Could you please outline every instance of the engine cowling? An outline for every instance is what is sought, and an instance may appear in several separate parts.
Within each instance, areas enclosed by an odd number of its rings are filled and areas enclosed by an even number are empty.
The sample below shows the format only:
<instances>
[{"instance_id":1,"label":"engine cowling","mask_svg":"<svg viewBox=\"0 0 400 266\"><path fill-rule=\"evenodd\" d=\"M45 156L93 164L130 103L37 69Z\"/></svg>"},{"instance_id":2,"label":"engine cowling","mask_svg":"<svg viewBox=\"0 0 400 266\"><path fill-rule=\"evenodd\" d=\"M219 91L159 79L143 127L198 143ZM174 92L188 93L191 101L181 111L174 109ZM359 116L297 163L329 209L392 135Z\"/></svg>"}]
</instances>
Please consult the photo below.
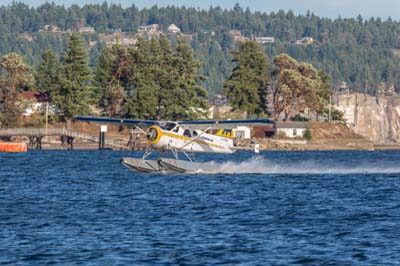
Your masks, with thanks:
<instances>
[{"instance_id":1,"label":"engine cowling","mask_svg":"<svg viewBox=\"0 0 400 266\"><path fill-rule=\"evenodd\" d=\"M146 136L148 141L153 145L158 143L160 139L162 134L160 128L156 126L153 126L148 129L147 134Z\"/></svg>"}]
</instances>

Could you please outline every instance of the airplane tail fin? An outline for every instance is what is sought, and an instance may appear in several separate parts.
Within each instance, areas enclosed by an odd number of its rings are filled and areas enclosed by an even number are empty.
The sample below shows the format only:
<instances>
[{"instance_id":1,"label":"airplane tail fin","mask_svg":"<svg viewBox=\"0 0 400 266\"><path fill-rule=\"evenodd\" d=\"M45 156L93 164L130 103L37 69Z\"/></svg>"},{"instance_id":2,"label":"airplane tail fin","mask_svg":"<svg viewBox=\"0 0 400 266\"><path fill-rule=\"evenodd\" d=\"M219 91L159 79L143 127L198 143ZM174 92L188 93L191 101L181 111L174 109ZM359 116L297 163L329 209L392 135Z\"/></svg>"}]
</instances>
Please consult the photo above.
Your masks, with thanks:
<instances>
[{"instance_id":1,"label":"airplane tail fin","mask_svg":"<svg viewBox=\"0 0 400 266\"><path fill-rule=\"evenodd\" d=\"M234 134L232 129L221 129L214 135L221 136L233 139L234 138Z\"/></svg>"}]
</instances>

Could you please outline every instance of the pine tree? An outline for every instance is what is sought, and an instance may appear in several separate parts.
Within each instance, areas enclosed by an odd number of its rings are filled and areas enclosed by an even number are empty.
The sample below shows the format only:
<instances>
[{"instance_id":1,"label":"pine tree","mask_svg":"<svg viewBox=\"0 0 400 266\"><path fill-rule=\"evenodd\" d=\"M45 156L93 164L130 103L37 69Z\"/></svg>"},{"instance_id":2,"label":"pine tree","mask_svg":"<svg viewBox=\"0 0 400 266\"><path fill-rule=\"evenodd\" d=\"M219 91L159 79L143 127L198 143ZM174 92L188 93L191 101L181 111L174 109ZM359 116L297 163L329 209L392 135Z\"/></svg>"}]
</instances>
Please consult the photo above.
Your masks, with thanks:
<instances>
[{"instance_id":1,"label":"pine tree","mask_svg":"<svg viewBox=\"0 0 400 266\"><path fill-rule=\"evenodd\" d=\"M157 98L155 94L155 90L154 71L153 60L150 47L150 42L143 39L139 39L136 45L136 49L130 51L128 56L132 57L132 64L128 65L126 71L129 76L128 79L128 86L134 88L130 92L128 97L124 105L124 116L128 116L137 118L152 119L156 119Z\"/></svg>"},{"instance_id":2,"label":"pine tree","mask_svg":"<svg viewBox=\"0 0 400 266\"><path fill-rule=\"evenodd\" d=\"M178 86L174 89L178 104L175 108L175 114L171 115L175 118L197 119L197 118L206 116L208 106L207 95L207 91L199 85L200 81L204 80L205 78L199 75L198 72L201 65L199 61L194 59L192 50L184 39L179 39L174 58L175 58L172 63L174 67L173 72L175 81L178 81Z\"/></svg>"},{"instance_id":3,"label":"pine tree","mask_svg":"<svg viewBox=\"0 0 400 266\"><path fill-rule=\"evenodd\" d=\"M233 62L235 66L230 76L224 84L224 92L234 109L243 111L247 111L249 115L260 115L268 113L267 106L267 89L269 81L268 64L266 56L259 45L252 41L246 41L240 45L238 49L233 52Z\"/></svg>"},{"instance_id":4,"label":"pine tree","mask_svg":"<svg viewBox=\"0 0 400 266\"><path fill-rule=\"evenodd\" d=\"M126 61L117 60L118 54L121 48L118 46L114 46L113 49L104 46L99 57L94 73L94 83L95 95L97 95L97 101L99 106L105 114L111 117L116 115L120 115L122 103L125 97L125 93L120 80L124 66L126 65Z\"/></svg>"},{"instance_id":5,"label":"pine tree","mask_svg":"<svg viewBox=\"0 0 400 266\"><path fill-rule=\"evenodd\" d=\"M56 103L60 109L65 120L66 119L70 119L77 115L89 113L89 106L90 100L92 88L90 87L91 75L88 65L88 59L87 52L84 47L81 36L76 33L72 34L69 42L69 46L63 57L62 73L62 77L60 81L60 89L57 97L56 98Z\"/></svg>"},{"instance_id":6,"label":"pine tree","mask_svg":"<svg viewBox=\"0 0 400 266\"><path fill-rule=\"evenodd\" d=\"M176 85L176 80L171 78L173 65L172 58L173 52L170 44L166 38L162 37L159 41L152 40L150 46L152 57L152 64L154 84L154 93L157 100L156 107L156 113L155 118L159 120L163 117L171 117L172 112L171 107L175 99L170 95L172 95Z\"/></svg>"},{"instance_id":7,"label":"pine tree","mask_svg":"<svg viewBox=\"0 0 400 266\"><path fill-rule=\"evenodd\" d=\"M178 44L175 52L171 47L170 43L164 37L159 40L153 39L149 41L139 39L135 49L130 51L131 63L127 65L125 71L128 76L128 81L125 88L134 88L132 93L126 98L124 105L124 116L149 119L190 119L204 115L207 108L207 93L205 89L198 85L201 78L197 73L200 65L198 61L193 58L193 54L188 44L182 40L178 40Z\"/></svg>"},{"instance_id":8,"label":"pine tree","mask_svg":"<svg viewBox=\"0 0 400 266\"><path fill-rule=\"evenodd\" d=\"M43 52L41 56L42 60L40 64L38 65L34 74L35 78L35 86L37 90L49 93L50 98L56 98L59 90L59 86L60 78L59 80L60 68L61 66L54 52L49 48L44 52Z\"/></svg>"}]
</instances>

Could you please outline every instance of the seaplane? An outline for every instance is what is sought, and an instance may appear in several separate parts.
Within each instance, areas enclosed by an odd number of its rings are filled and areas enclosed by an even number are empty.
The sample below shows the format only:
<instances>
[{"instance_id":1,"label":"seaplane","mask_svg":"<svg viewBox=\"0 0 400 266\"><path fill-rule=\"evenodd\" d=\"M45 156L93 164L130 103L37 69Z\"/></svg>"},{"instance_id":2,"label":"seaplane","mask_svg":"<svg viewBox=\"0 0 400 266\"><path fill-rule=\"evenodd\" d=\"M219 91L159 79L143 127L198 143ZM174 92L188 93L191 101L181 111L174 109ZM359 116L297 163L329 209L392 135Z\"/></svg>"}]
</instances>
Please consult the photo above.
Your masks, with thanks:
<instances>
[{"instance_id":1,"label":"seaplane","mask_svg":"<svg viewBox=\"0 0 400 266\"><path fill-rule=\"evenodd\" d=\"M145 135L150 145L141 158L121 158L121 163L129 169L144 173L211 173L217 171L217 165L204 163L195 162L195 154L201 152L210 153L231 154L239 150L234 144L234 136L232 128L239 126L245 126L252 127L262 125L275 126L274 122L268 119L242 120L210 120L188 121L167 121L108 118L81 116L76 116L75 120L98 123L122 125L132 128L138 129ZM154 152L158 153L156 159L149 159ZM208 133L211 131L216 131L216 133Z\"/></svg>"}]
</instances>

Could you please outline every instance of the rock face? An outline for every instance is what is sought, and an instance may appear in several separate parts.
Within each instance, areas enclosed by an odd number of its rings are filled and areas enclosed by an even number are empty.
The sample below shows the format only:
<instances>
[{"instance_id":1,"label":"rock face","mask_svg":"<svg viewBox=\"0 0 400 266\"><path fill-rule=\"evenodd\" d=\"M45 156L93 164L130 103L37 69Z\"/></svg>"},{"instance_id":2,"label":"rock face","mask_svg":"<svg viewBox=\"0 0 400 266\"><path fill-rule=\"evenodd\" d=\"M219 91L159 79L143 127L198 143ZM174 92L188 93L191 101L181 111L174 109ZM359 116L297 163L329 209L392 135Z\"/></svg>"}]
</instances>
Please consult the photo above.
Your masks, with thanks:
<instances>
[{"instance_id":1,"label":"rock face","mask_svg":"<svg viewBox=\"0 0 400 266\"><path fill-rule=\"evenodd\" d=\"M344 117L348 126L355 132L367 138L375 143L400 143L400 103L399 96L396 94L389 96L382 96L376 97L358 93L352 93L350 94L346 94L336 95L334 99L335 107L344 113Z\"/></svg>"}]
</instances>

